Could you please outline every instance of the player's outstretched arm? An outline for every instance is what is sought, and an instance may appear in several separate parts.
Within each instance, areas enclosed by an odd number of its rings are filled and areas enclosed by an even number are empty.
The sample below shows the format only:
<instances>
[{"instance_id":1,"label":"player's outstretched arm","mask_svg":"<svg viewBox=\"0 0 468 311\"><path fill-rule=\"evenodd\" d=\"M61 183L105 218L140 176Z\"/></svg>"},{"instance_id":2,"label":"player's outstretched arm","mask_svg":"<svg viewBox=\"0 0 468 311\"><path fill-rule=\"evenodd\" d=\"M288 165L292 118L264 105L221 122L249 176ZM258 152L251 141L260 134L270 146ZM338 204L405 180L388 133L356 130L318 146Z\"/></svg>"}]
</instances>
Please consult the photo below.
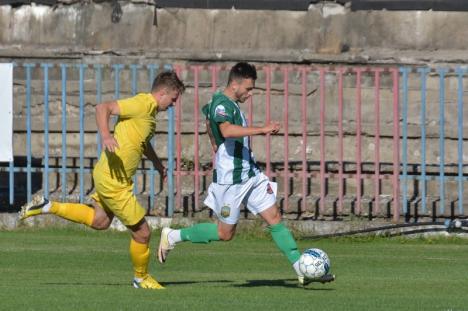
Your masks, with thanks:
<instances>
[{"instance_id":1,"label":"player's outstretched arm","mask_svg":"<svg viewBox=\"0 0 468 311\"><path fill-rule=\"evenodd\" d=\"M267 124L262 127L244 127L237 125L232 124L228 122L222 122L219 126L221 132L224 138L236 138L248 136L259 135L274 134L278 132L280 128L280 122L272 122Z\"/></svg>"},{"instance_id":2,"label":"player's outstretched arm","mask_svg":"<svg viewBox=\"0 0 468 311\"><path fill-rule=\"evenodd\" d=\"M111 115L119 115L120 111L119 107L116 101L112 101L110 102L105 102L100 104L96 106L96 120L98 129L101 136L101 140L103 149L111 152L115 152L115 149L120 147L117 142L110 132L109 121Z\"/></svg>"}]
</instances>

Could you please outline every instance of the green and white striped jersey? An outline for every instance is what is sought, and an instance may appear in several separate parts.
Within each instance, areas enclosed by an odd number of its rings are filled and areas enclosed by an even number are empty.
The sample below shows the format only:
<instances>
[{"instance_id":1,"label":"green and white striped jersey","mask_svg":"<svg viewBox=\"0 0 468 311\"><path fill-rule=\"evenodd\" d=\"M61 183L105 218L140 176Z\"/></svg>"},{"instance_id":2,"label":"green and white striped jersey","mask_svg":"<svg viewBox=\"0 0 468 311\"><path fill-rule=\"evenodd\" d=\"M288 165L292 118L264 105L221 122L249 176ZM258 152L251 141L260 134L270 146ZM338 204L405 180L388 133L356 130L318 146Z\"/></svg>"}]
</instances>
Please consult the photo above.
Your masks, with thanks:
<instances>
[{"instance_id":1,"label":"green and white striped jersey","mask_svg":"<svg viewBox=\"0 0 468 311\"><path fill-rule=\"evenodd\" d=\"M218 125L226 121L232 124L246 127L247 123L246 119L239 107L237 103L225 95L221 92L217 92L213 96L210 102L203 107L202 111L209 121L210 128L218 148L216 154L216 165L213 177L213 182L220 184L239 184L244 182L250 178L257 175L260 171L256 163L250 147L250 140L248 136L239 138L227 138L223 137Z\"/></svg>"}]
</instances>

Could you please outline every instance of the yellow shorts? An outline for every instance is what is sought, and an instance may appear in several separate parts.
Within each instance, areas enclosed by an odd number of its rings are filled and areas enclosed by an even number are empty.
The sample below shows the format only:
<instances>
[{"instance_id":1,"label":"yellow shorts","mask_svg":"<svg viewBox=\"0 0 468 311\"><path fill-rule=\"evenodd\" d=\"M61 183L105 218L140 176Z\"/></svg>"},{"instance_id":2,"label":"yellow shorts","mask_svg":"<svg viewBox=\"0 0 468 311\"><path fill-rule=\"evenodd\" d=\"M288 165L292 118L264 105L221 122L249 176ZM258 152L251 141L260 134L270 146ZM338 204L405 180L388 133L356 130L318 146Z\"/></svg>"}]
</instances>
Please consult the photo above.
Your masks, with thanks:
<instances>
[{"instance_id":1,"label":"yellow shorts","mask_svg":"<svg viewBox=\"0 0 468 311\"><path fill-rule=\"evenodd\" d=\"M139 204L136 197L133 193L133 186L130 184L123 184L104 174L97 172L93 172L93 176L96 192L91 195L91 198L108 213L114 214L124 225L129 226L135 225L143 219L146 213L145 209Z\"/></svg>"}]
</instances>

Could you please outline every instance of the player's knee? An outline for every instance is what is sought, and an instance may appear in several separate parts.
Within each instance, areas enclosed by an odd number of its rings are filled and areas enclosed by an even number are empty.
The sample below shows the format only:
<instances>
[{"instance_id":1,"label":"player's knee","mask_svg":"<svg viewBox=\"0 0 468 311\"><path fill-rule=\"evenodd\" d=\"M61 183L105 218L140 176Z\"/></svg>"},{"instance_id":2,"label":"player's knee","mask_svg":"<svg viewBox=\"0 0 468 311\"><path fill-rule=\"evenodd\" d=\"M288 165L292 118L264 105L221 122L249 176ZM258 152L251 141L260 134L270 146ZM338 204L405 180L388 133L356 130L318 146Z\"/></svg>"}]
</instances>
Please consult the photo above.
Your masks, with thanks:
<instances>
[{"instance_id":1,"label":"player's knee","mask_svg":"<svg viewBox=\"0 0 468 311\"><path fill-rule=\"evenodd\" d=\"M149 232L139 232L135 234L132 235L132 238L137 242L143 244L149 244L150 239L151 235L152 234L148 231Z\"/></svg>"},{"instance_id":2,"label":"player's knee","mask_svg":"<svg viewBox=\"0 0 468 311\"><path fill-rule=\"evenodd\" d=\"M228 241L232 240L232 239L234 236L234 232L218 232L219 237L221 241Z\"/></svg>"},{"instance_id":3,"label":"player's knee","mask_svg":"<svg viewBox=\"0 0 468 311\"><path fill-rule=\"evenodd\" d=\"M104 217L98 217L100 218L95 217L95 218L93 221L92 228L98 230L103 230L108 229L112 221L111 220L111 219Z\"/></svg>"},{"instance_id":4,"label":"player's knee","mask_svg":"<svg viewBox=\"0 0 468 311\"><path fill-rule=\"evenodd\" d=\"M150 240L151 235L151 231L149 226L146 221L143 221L134 226L130 226L129 228L132 232L132 237L136 242L144 244L148 244Z\"/></svg>"}]
</instances>

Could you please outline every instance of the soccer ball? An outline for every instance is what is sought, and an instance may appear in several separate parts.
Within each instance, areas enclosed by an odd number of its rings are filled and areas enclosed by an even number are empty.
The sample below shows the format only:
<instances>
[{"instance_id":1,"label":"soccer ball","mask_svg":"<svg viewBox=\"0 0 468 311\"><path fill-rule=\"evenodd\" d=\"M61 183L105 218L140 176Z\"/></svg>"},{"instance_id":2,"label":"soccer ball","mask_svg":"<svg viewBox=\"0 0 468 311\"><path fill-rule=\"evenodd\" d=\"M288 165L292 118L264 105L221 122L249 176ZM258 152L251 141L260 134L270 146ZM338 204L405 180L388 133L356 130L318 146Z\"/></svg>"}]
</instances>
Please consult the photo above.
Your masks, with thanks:
<instances>
[{"instance_id":1,"label":"soccer ball","mask_svg":"<svg viewBox=\"0 0 468 311\"><path fill-rule=\"evenodd\" d=\"M305 250L299 259L299 270L303 273L305 277L313 279L321 277L329 272L330 268L330 261L328 256L323 250L315 248Z\"/></svg>"}]
</instances>

